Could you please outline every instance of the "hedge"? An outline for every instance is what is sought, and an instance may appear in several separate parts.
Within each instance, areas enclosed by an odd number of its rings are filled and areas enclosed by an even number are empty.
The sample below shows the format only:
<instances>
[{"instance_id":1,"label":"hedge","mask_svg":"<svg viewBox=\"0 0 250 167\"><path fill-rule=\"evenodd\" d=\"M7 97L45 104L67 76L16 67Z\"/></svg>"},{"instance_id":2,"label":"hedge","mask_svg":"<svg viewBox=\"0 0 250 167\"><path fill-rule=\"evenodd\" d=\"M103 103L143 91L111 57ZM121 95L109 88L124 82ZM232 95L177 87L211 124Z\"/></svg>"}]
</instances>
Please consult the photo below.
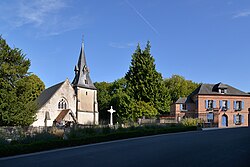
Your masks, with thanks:
<instances>
[{"instance_id":1,"label":"hedge","mask_svg":"<svg viewBox=\"0 0 250 167\"><path fill-rule=\"evenodd\" d=\"M5 144L0 146L0 157L11 156L16 155L36 152L54 149L76 146L89 144L103 142L129 138L145 136L160 134L171 133L189 131L193 131L197 129L197 127L193 126L189 126L191 127L175 127L153 128L133 128L127 131L121 130L117 130L117 131L106 134L99 134L85 137L77 138L73 138L68 140L58 139L47 140L39 141L35 141L31 143L27 143L27 144L16 142L9 144Z\"/></svg>"}]
</instances>

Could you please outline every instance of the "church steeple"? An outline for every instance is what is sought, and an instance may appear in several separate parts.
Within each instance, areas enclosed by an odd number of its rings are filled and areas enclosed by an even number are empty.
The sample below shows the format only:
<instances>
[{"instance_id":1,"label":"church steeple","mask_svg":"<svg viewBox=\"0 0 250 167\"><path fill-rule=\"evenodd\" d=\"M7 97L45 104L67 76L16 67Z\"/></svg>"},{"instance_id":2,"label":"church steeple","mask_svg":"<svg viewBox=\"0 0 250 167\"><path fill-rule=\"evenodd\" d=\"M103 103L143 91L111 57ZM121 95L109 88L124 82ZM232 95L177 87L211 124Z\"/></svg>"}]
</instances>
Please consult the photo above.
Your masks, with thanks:
<instances>
[{"instance_id":1,"label":"church steeple","mask_svg":"<svg viewBox=\"0 0 250 167\"><path fill-rule=\"evenodd\" d=\"M92 82L89 73L89 69L87 65L84 49L84 43L82 40L82 44L80 53L77 65L75 67L74 72L75 70L75 75L74 79L72 83L74 87L79 87L91 89L96 89L96 88Z\"/></svg>"}]
</instances>

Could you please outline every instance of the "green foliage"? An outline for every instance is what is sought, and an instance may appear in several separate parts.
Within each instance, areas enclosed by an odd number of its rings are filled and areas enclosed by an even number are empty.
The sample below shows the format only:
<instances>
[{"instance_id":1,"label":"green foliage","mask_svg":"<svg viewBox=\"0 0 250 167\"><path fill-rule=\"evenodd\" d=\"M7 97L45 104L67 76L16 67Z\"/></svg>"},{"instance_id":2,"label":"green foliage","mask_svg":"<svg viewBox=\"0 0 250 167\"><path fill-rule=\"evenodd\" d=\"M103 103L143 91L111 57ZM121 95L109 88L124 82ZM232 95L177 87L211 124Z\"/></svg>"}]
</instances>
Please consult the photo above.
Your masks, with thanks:
<instances>
[{"instance_id":1,"label":"green foliage","mask_svg":"<svg viewBox=\"0 0 250 167\"><path fill-rule=\"evenodd\" d=\"M127 85L129 90L130 96L131 96L137 101L143 101L147 103L152 103L157 110L161 113L167 112L169 108L169 97L167 91L164 87L163 80L161 74L158 72L156 70L153 57L150 53L150 49L151 47L149 41L146 46L145 50L141 50L140 46L138 45L136 50L134 54L132 56L131 64L128 71L125 76L127 80Z\"/></svg>"},{"instance_id":2,"label":"green foliage","mask_svg":"<svg viewBox=\"0 0 250 167\"><path fill-rule=\"evenodd\" d=\"M189 80L185 80L185 78L181 76L177 75L173 75L171 78L167 79L164 80L166 88L170 91L169 92L171 99L172 103L173 102L177 101L180 97L185 97L187 96L195 90L199 85L198 83L193 82Z\"/></svg>"},{"instance_id":3,"label":"green foliage","mask_svg":"<svg viewBox=\"0 0 250 167\"><path fill-rule=\"evenodd\" d=\"M112 84L111 83L103 82L98 82L94 83L95 87L96 87L98 92L97 96L99 112L100 122L104 122L109 119L109 113L106 111L110 108L111 98L111 88Z\"/></svg>"},{"instance_id":4,"label":"green foliage","mask_svg":"<svg viewBox=\"0 0 250 167\"><path fill-rule=\"evenodd\" d=\"M35 117L35 113L37 110L37 106L34 101L45 87L42 81L35 75L29 75L28 70L30 66L30 60L25 58L25 56L20 49L17 48L11 49L3 38L0 35L0 97L0 125L30 125L34 121Z\"/></svg>"},{"instance_id":5,"label":"green foliage","mask_svg":"<svg viewBox=\"0 0 250 167\"><path fill-rule=\"evenodd\" d=\"M202 123L200 119L196 118L186 118L182 120L181 119L181 124L184 126L196 126L200 123Z\"/></svg>"},{"instance_id":6,"label":"green foliage","mask_svg":"<svg viewBox=\"0 0 250 167\"><path fill-rule=\"evenodd\" d=\"M130 67L124 78L119 79L111 83L101 82L95 84L98 90L98 99L100 115L100 119L108 120L105 122L108 122L110 115L107 111L112 105L116 111L114 114L114 122L126 123L135 121L143 116L150 118L155 117L160 114L164 114L170 111L170 104L175 101L180 97L185 97L187 96L200 85L189 80L185 80L185 78L181 76L177 75L173 75L171 78L163 80L163 79L160 73L156 71L154 59L150 52L150 43L148 42L146 47L143 51L138 43L137 48L133 54Z\"/></svg>"},{"instance_id":7,"label":"green foliage","mask_svg":"<svg viewBox=\"0 0 250 167\"><path fill-rule=\"evenodd\" d=\"M156 117L159 113L158 113L157 109L154 108L153 104L152 104L149 102L147 103L143 101L137 101L133 107L132 111L132 115L135 121L136 120L138 119L136 118L142 118L144 116L147 118L152 118Z\"/></svg>"},{"instance_id":8,"label":"green foliage","mask_svg":"<svg viewBox=\"0 0 250 167\"><path fill-rule=\"evenodd\" d=\"M45 88L45 86L43 82L41 81L39 77L33 74L30 75L22 78L17 81L17 95L19 99L23 99L21 101L25 102L25 101L29 102L31 101L35 101L37 98Z\"/></svg>"},{"instance_id":9,"label":"green foliage","mask_svg":"<svg viewBox=\"0 0 250 167\"><path fill-rule=\"evenodd\" d=\"M132 121L132 107L134 106L133 104L135 103L134 99L129 96L126 92L121 89L117 89L115 94L113 94L111 102L111 104L114 108L116 111L115 116L115 120L113 121L117 122L117 121L122 123L130 121Z\"/></svg>"}]
</instances>

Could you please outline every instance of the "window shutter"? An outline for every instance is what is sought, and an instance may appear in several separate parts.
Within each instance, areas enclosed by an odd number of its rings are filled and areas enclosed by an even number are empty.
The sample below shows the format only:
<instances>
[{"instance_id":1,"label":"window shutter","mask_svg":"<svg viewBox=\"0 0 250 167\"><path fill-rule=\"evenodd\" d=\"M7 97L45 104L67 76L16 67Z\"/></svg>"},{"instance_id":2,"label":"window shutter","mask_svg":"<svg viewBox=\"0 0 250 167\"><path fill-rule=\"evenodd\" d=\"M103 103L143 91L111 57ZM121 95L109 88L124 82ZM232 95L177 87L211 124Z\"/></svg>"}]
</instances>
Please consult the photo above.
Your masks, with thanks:
<instances>
[{"instance_id":1,"label":"window shutter","mask_svg":"<svg viewBox=\"0 0 250 167\"><path fill-rule=\"evenodd\" d=\"M241 123L244 124L244 115L241 115Z\"/></svg>"},{"instance_id":2,"label":"window shutter","mask_svg":"<svg viewBox=\"0 0 250 167\"><path fill-rule=\"evenodd\" d=\"M242 102L242 111L244 108L244 99Z\"/></svg>"},{"instance_id":3,"label":"window shutter","mask_svg":"<svg viewBox=\"0 0 250 167\"><path fill-rule=\"evenodd\" d=\"M236 115L233 115L233 119L235 125L236 123Z\"/></svg>"},{"instance_id":4,"label":"window shutter","mask_svg":"<svg viewBox=\"0 0 250 167\"><path fill-rule=\"evenodd\" d=\"M234 102L233 105L233 109L236 109L236 101L232 101Z\"/></svg>"},{"instance_id":5,"label":"window shutter","mask_svg":"<svg viewBox=\"0 0 250 167\"><path fill-rule=\"evenodd\" d=\"M205 100L205 107L207 110L208 106L208 100Z\"/></svg>"},{"instance_id":6,"label":"window shutter","mask_svg":"<svg viewBox=\"0 0 250 167\"><path fill-rule=\"evenodd\" d=\"M220 100L219 103L219 107L222 108L222 100Z\"/></svg>"},{"instance_id":7,"label":"window shutter","mask_svg":"<svg viewBox=\"0 0 250 167\"><path fill-rule=\"evenodd\" d=\"M217 101L213 100L213 108L216 108L216 102Z\"/></svg>"},{"instance_id":8,"label":"window shutter","mask_svg":"<svg viewBox=\"0 0 250 167\"><path fill-rule=\"evenodd\" d=\"M183 108L183 104L180 104L180 109L182 112Z\"/></svg>"},{"instance_id":9,"label":"window shutter","mask_svg":"<svg viewBox=\"0 0 250 167\"><path fill-rule=\"evenodd\" d=\"M230 100L228 100L227 103L227 109L230 109Z\"/></svg>"}]
</instances>

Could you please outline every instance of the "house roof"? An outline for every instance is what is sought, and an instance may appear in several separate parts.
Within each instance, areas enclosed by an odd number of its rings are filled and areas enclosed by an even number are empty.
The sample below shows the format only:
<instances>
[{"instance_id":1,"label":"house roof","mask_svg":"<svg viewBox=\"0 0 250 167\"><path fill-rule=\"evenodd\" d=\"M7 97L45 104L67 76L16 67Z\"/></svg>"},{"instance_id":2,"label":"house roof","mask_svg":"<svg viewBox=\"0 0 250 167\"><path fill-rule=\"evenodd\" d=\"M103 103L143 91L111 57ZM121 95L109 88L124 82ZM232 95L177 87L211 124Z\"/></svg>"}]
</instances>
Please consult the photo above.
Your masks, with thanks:
<instances>
[{"instance_id":1,"label":"house roof","mask_svg":"<svg viewBox=\"0 0 250 167\"><path fill-rule=\"evenodd\" d=\"M74 70L75 72L75 76L73 82L72 81L73 86L76 86L84 88L92 89L96 89L96 88L92 82L92 81L89 74L89 69L87 65L85 53L84 48L84 43L82 43L82 45L79 58L78 60L78 64L76 65Z\"/></svg>"},{"instance_id":2,"label":"house roof","mask_svg":"<svg viewBox=\"0 0 250 167\"><path fill-rule=\"evenodd\" d=\"M50 99L61 86L65 81L64 81L62 82L61 82L48 88L43 91L37 99L38 104L38 108L40 108Z\"/></svg>"},{"instance_id":3,"label":"house roof","mask_svg":"<svg viewBox=\"0 0 250 167\"><path fill-rule=\"evenodd\" d=\"M187 97L181 97L174 103L178 104L191 103L193 103L193 101L189 96Z\"/></svg>"},{"instance_id":4,"label":"house roof","mask_svg":"<svg viewBox=\"0 0 250 167\"><path fill-rule=\"evenodd\" d=\"M197 95L221 95L223 94L219 93L218 89L220 88L227 89L227 92L224 94L222 95L226 95L241 96L250 96L250 95L242 91L231 86L226 84L219 83L217 84L202 84L195 90L191 93L191 96L199 94Z\"/></svg>"}]
</instances>

